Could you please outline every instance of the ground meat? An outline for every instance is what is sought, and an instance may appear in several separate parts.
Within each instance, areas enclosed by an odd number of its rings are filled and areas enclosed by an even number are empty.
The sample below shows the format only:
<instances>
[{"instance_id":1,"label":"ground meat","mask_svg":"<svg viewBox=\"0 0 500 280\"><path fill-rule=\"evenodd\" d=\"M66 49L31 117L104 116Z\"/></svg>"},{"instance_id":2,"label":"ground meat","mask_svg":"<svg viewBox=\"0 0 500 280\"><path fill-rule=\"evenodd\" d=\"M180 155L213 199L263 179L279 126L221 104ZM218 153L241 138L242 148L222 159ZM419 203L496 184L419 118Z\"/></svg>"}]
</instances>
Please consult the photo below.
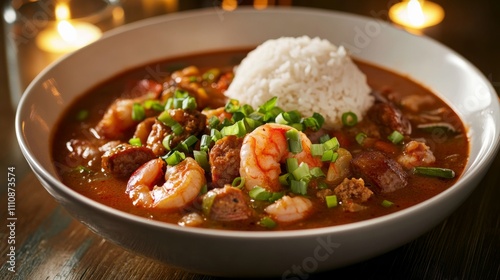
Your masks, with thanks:
<instances>
[{"instance_id":1,"label":"ground meat","mask_svg":"<svg viewBox=\"0 0 500 280\"><path fill-rule=\"evenodd\" d=\"M133 146L128 144L123 143L111 149L104 154L101 159L101 164L103 169L107 172L111 174L116 177L128 177L138 168L143 164L147 162L156 157L154 153L149 148Z\"/></svg>"},{"instance_id":2,"label":"ground meat","mask_svg":"<svg viewBox=\"0 0 500 280\"><path fill-rule=\"evenodd\" d=\"M411 134L411 124L407 118L403 116L402 112L400 110L390 103L376 103L369 109L368 114L371 119L385 129L384 129L383 133L387 135L393 132L393 131L397 131L405 135Z\"/></svg>"},{"instance_id":3,"label":"ground meat","mask_svg":"<svg viewBox=\"0 0 500 280\"><path fill-rule=\"evenodd\" d=\"M244 139L236 136L226 136L216 142L209 152L209 159L211 168L212 180L212 187L220 188L227 184L231 184L234 179L240 176L239 174L240 162L240 152L243 140Z\"/></svg>"},{"instance_id":4,"label":"ground meat","mask_svg":"<svg viewBox=\"0 0 500 280\"><path fill-rule=\"evenodd\" d=\"M359 209L364 207L359 204L367 201L373 194L371 190L365 186L363 179L354 179L356 178L348 179L347 178L333 190L335 194L342 203L343 207L350 212L356 212L354 210ZM362 207L359 207L353 204L357 204Z\"/></svg>"},{"instance_id":5,"label":"ground meat","mask_svg":"<svg viewBox=\"0 0 500 280\"><path fill-rule=\"evenodd\" d=\"M229 221L244 220L249 218L252 213L246 199L246 196L240 189L227 185L222 188L217 188L210 191L208 195L214 195L213 202L211 207L209 211L209 215L211 219L219 221Z\"/></svg>"},{"instance_id":6,"label":"ground meat","mask_svg":"<svg viewBox=\"0 0 500 280\"><path fill-rule=\"evenodd\" d=\"M90 167L94 165L96 161L100 159L101 153L98 147L96 146L90 141L78 139L72 139L65 144L69 152L66 161L63 165L73 168L79 166L88 166Z\"/></svg>"},{"instance_id":7,"label":"ground meat","mask_svg":"<svg viewBox=\"0 0 500 280\"><path fill-rule=\"evenodd\" d=\"M151 127L151 129L146 141L146 147L152 150L156 156L163 156L167 151L163 144L163 140L167 135L171 133L170 128L166 126L158 120L155 120ZM171 142L171 148L175 147L181 139L177 139L176 143Z\"/></svg>"},{"instance_id":8,"label":"ground meat","mask_svg":"<svg viewBox=\"0 0 500 280\"><path fill-rule=\"evenodd\" d=\"M364 151L354 156L353 160L351 162L351 168L355 176L363 178L371 187L374 191L384 193L391 192L404 187L408 184L408 175L397 162L383 153L378 151Z\"/></svg>"}]
</instances>

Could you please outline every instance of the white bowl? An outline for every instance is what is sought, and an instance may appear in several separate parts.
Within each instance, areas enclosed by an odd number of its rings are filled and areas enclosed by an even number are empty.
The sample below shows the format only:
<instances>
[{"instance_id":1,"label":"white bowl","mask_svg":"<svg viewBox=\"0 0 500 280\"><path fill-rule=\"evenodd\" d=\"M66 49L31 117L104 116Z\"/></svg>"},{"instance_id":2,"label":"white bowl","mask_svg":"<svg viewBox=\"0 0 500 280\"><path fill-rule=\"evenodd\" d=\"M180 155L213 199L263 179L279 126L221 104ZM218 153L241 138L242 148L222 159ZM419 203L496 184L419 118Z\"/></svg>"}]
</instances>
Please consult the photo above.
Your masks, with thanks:
<instances>
[{"instance_id":1,"label":"white bowl","mask_svg":"<svg viewBox=\"0 0 500 280\"><path fill-rule=\"evenodd\" d=\"M361 261L403 245L435 226L459 206L475 187L486 172L499 147L500 111L496 93L486 78L466 60L448 48L428 38L411 35L379 20L341 13L309 9L272 9L261 11L250 9L226 12L212 8L206 10L186 12L149 19L114 30L95 43L61 59L42 72L31 84L22 97L16 116L16 132L22 151L31 167L47 191L77 219L101 236L130 250L163 262L195 272L223 276L287 276L295 272L310 273L327 270ZM316 229L275 232L248 232L187 228L145 219L104 206L77 193L60 182L51 159L51 133L62 112L80 95L96 85L126 70L175 56L226 49L235 49L258 45L267 39L301 35L318 36L329 40L335 44L347 46L356 57L407 75L433 90L453 107L466 124L471 141L470 156L465 172L454 186L434 197L417 205L390 215L350 224Z\"/></svg>"}]
</instances>

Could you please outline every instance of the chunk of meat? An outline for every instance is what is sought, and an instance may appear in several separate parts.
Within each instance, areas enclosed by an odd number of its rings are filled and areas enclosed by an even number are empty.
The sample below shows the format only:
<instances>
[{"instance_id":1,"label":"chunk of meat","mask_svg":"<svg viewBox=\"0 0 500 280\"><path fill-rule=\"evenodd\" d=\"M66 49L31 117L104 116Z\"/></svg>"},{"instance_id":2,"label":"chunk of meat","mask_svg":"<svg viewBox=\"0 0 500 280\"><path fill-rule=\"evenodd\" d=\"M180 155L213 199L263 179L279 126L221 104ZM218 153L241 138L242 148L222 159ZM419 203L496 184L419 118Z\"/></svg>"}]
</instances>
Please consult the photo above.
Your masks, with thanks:
<instances>
[{"instance_id":1,"label":"chunk of meat","mask_svg":"<svg viewBox=\"0 0 500 280\"><path fill-rule=\"evenodd\" d=\"M391 192L404 187L408 184L408 174L403 169L401 165L394 160L383 153L378 151L365 151L354 156L351 162L351 168L355 176L363 178L366 183L371 184L373 191L384 193Z\"/></svg>"},{"instance_id":2,"label":"chunk of meat","mask_svg":"<svg viewBox=\"0 0 500 280\"><path fill-rule=\"evenodd\" d=\"M350 179L345 178L334 190L335 194L342 203L343 211L352 212L357 212L366 209L367 207L361 204L365 202L374 194L371 190L365 186L363 179L358 179L354 178Z\"/></svg>"},{"instance_id":3,"label":"chunk of meat","mask_svg":"<svg viewBox=\"0 0 500 280\"><path fill-rule=\"evenodd\" d=\"M107 172L111 174L116 177L128 177L137 169L142 165L147 162L155 158L155 154L149 148L133 146L128 144L123 143L111 149L104 154L101 158L101 164L103 169Z\"/></svg>"},{"instance_id":4,"label":"chunk of meat","mask_svg":"<svg viewBox=\"0 0 500 280\"><path fill-rule=\"evenodd\" d=\"M381 126L385 128L384 134L389 134L396 130L397 131L405 135L411 134L411 124L408 119L404 116L400 110L390 103L376 103L369 109L368 114L371 119Z\"/></svg>"},{"instance_id":5,"label":"chunk of meat","mask_svg":"<svg viewBox=\"0 0 500 280\"><path fill-rule=\"evenodd\" d=\"M212 187L220 188L227 184L231 184L234 179L240 176L239 170L240 166L240 152L243 141L243 138L231 135L218 140L210 150L209 155L209 160L211 168L212 180Z\"/></svg>"},{"instance_id":6,"label":"chunk of meat","mask_svg":"<svg viewBox=\"0 0 500 280\"><path fill-rule=\"evenodd\" d=\"M227 185L222 188L217 188L210 191L206 194L213 197L213 202L210 208L209 213L210 218L214 220L221 221L231 221L244 220L249 218L253 214L246 199L246 195L240 189Z\"/></svg>"},{"instance_id":7,"label":"chunk of meat","mask_svg":"<svg viewBox=\"0 0 500 280\"><path fill-rule=\"evenodd\" d=\"M436 159L431 150L425 143L418 141L411 141L404 145L403 152L397 159L398 163L400 163L404 168L410 169L416 166L427 166L435 162Z\"/></svg>"},{"instance_id":8,"label":"chunk of meat","mask_svg":"<svg viewBox=\"0 0 500 280\"><path fill-rule=\"evenodd\" d=\"M171 149L175 148L180 143L192 135L197 136L201 134L205 129L206 119L205 115L196 110L170 109L168 111L171 117L183 127L183 131L179 134L174 134L171 129L171 128L162 123L161 121L157 120L152 124L150 132L146 141L146 147L150 148L158 157L166 154L167 150L163 144L164 138L168 135L174 135L170 140L169 145Z\"/></svg>"},{"instance_id":9,"label":"chunk of meat","mask_svg":"<svg viewBox=\"0 0 500 280\"><path fill-rule=\"evenodd\" d=\"M69 151L68 155L64 164L72 168L80 165L85 166L89 166L89 167L93 166L100 157L102 153L100 152L98 147L96 146L90 141L78 139L72 139L66 143L66 147Z\"/></svg>"}]
</instances>

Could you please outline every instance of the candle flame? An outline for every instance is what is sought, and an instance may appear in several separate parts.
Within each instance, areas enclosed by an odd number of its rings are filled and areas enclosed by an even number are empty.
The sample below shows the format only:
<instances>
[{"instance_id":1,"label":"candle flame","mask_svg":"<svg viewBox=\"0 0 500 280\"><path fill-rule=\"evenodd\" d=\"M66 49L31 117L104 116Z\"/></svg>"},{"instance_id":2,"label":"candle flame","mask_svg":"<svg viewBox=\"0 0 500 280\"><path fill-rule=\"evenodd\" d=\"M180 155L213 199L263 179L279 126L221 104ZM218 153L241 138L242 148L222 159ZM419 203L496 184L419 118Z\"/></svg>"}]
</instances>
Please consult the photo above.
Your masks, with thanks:
<instances>
[{"instance_id":1,"label":"candle flame","mask_svg":"<svg viewBox=\"0 0 500 280\"><path fill-rule=\"evenodd\" d=\"M407 17L410 24L415 27L420 27L424 25L425 21L425 16L422 9L422 6L419 0L410 0L407 5L406 8Z\"/></svg>"},{"instance_id":2,"label":"candle flame","mask_svg":"<svg viewBox=\"0 0 500 280\"><path fill-rule=\"evenodd\" d=\"M63 40L67 42L76 42L77 38L77 32L75 28L68 20L70 19L71 15L69 7L66 3L59 3L56 5L55 12L56 20L58 21L57 26L57 30Z\"/></svg>"}]
</instances>

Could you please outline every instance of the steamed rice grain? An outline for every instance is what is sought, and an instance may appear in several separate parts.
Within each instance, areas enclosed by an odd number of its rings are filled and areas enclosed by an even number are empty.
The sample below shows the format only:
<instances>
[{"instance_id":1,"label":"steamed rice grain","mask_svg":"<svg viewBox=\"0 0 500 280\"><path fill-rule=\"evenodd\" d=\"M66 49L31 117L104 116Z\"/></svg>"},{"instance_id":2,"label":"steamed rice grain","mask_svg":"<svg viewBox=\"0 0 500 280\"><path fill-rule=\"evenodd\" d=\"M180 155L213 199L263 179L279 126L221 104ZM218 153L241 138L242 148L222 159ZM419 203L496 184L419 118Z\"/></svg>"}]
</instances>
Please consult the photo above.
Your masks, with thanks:
<instances>
[{"instance_id":1,"label":"steamed rice grain","mask_svg":"<svg viewBox=\"0 0 500 280\"><path fill-rule=\"evenodd\" d=\"M323 39L304 36L299 38L285 37L266 41L248 54L235 71L235 77L225 94L230 98L238 99L242 103L258 107L274 96L278 96L278 105L286 111L297 110L304 116L310 116L315 112L322 114L325 118L325 128L341 128L341 117L343 113L351 111L357 115L360 121L368 108L373 104L374 99L370 94L371 90L366 81L366 77L356 66L342 46L338 47Z\"/></svg>"}]
</instances>

